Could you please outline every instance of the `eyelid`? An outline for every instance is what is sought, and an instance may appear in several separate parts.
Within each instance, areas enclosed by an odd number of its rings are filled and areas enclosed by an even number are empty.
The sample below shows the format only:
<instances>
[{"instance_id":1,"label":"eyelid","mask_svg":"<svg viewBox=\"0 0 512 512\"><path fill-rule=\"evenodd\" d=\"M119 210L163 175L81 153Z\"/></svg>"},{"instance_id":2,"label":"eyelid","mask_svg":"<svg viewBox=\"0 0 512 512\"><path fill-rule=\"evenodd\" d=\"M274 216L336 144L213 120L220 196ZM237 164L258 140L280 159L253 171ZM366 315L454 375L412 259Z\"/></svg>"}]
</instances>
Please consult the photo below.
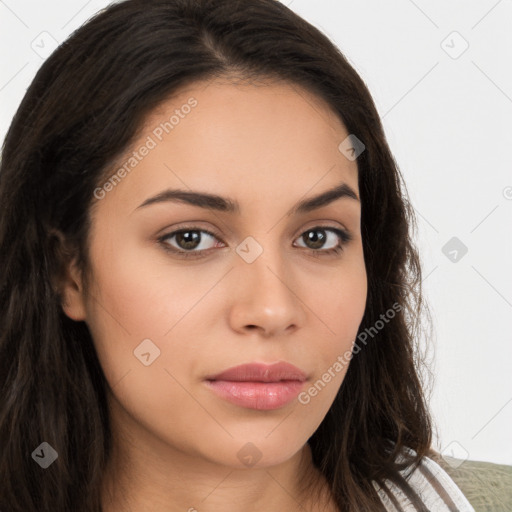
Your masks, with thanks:
<instances>
[{"instance_id":1,"label":"eyelid","mask_svg":"<svg viewBox=\"0 0 512 512\"><path fill-rule=\"evenodd\" d=\"M186 223L183 225L179 225L175 227L170 231L166 231L160 235L156 235L158 239L167 238L179 232L188 230L193 231L198 231L206 233L216 238L224 243L222 235L214 228L205 228L200 225L199 221L195 222L193 221L190 223ZM335 232L341 232L345 236L347 241L353 240L353 236L350 230L343 225L335 225L323 224L323 222L328 223L333 221L324 220L326 221L318 220L308 226L302 227L294 234L293 238L294 240L310 230L317 229L333 230Z\"/></svg>"},{"instance_id":2,"label":"eyelid","mask_svg":"<svg viewBox=\"0 0 512 512\"><path fill-rule=\"evenodd\" d=\"M339 231L345 233L348 237L352 237L351 231L345 227L346 226L339 222L335 225L332 225L333 221L331 220L324 220L320 219L309 222L304 225L295 233L294 238L295 239L303 234L308 231L315 229L330 229L335 231Z\"/></svg>"},{"instance_id":3,"label":"eyelid","mask_svg":"<svg viewBox=\"0 0 512 512\"><path fill-rule=\"evenodd\" d=\"M211 229L202 228L198 223L177 226L171 231L165 233L158 237L158 241L165 251L179 258L195 258L199 259L208 256L215 248L188 251L175 248L164 240L175 237L179 232L193 231L205 233L225 245L225 243L215 229ZM299 247L304 251L315 258L339 256L345 249L346 245L352 241L354 237L350 231L344 227L334 226L322 223L320 219L315 224L308 227L304 227L300 230L298 235L293 238L294 242L307 232L317 230L329 231L337 236L340 241L337 246L329 249L312 249L305 247ZM322 221L325 222L333 222L331 221Z\"/></svg>"}]
</instances>

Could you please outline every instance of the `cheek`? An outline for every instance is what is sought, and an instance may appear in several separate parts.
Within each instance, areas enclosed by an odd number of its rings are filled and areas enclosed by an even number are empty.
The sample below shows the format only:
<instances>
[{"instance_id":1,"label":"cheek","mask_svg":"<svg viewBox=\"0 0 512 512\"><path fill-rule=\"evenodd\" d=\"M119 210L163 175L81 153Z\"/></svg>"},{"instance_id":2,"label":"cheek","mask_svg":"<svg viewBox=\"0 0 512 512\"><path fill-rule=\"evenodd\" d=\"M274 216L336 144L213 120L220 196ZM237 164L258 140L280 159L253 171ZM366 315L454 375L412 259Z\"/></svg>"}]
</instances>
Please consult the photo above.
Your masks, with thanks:
<instances>
[{"instance_id":1,"label":"cheek","mask_svg":"<svg viewBox=\"0 0 512 512\"><path fill-rule=\"evenodd\" d=\"M321 280L322 290L317 289L316 293L310 295L317 315L325 326L326 335L325 340L332 349L348 347L354 341L365 311L367 296L367 276L361 249L360 253L352 254L344 262L339 272L333 273Z\"/></svg>"},{"instance_id":2,"label":"cheek","mask_svg":"<svg viewBox=\"0 0 512 512\"><path fill-rule=\"evenodd\" d=\"M318 359L319 363L316 368L317 380L306 394L305 400L311 399L323 403L324 413L329 408L343 381L352 357L353 346L366 308L367 292L367 277L361 251L360 258L355 258L347 268L347 272L340 272L339 277L331 280L323 295L319 296L315 304L320 317L325 325L324 336L318 338Z\"/></svg>"},{"instance_id":3,"label":"cheek","mask_svg":"<svg viewBox=\"0 0 512 512\"><path fill-rule=\"evenodd\" d=\"M205 292L207 284L196 278L193 270L183 270L177 265L170 265L166 260L165 253L160 254L154 249L144 248L131 241L123 243L123 237L118 237L111 251L112 257L103 256L95 270L96 282L100 283L95 306L103 306L96 309L99 317L103 317L107 324L112 324L112 328L121 331L133 340L148 338L162 338L186 315Z\"/></svg>"},{"instance_id":4,"label":"cheek","mask_svg":"<svg viewBox=\"0 0 512 512\"><path fill-rule=\"evenodd\" d=\"M332 281L326 292L315 303L325 328L321 330L326 334L315 337L315 349L314 357L316 358L315 377L298 397L298 401L313 416L321 419L327 414L343 382L351 360L353 347L366 306L367 288L366 274L362 266L350 273L340 277L339 281Z\"/></svg>"},{"instance_id":5,"label":"cheek","mask_svg":"<svg viewBox=\"0 0 512 512\"><path fill-rule=\"evenodd\" d=\"M209 266L188 265L170 262L163 251L161 255L155 250L142 249L126 237L112 237L102 245L101 254L93 254L96 258L94 272L97 288L88 302L88 323L105 376L118 398L131 402L145 393L144 407L148 407L153 399L155 410L159 409L158 399L170 402L173 392L175 402L183 393L183 389L177 384L205 369L200 366L205 364L201 357L208 342L210 329L220 321L218 311L222 302L215 287L225 273L227 269ZM183 394L183 400L191 399Z\"/></svg>"},{"instance_id":6,"label":"cheek","mask_svg":"<svg viewBox=\"0 0 512 512\"><path fill-rule=\"evenodd\" d=\"M187 416L200 418L204 411L190 396L187 376L193 374L200 349L195 346L192 330L198 325L197 315L201 313L200 307L193 307L213 284L194 285L194 273L173 272L167 265L157 266L133 255L135 251L126 250L115 265L106 264L95 270L95 278L99 286L90 301L88 315L92 320L89 325L101 366L115 398L129 414L148 429L163 433L172 431L174 437L186 437L191 426L175 413L177 409Z\"/></svg>"}]
</instances>

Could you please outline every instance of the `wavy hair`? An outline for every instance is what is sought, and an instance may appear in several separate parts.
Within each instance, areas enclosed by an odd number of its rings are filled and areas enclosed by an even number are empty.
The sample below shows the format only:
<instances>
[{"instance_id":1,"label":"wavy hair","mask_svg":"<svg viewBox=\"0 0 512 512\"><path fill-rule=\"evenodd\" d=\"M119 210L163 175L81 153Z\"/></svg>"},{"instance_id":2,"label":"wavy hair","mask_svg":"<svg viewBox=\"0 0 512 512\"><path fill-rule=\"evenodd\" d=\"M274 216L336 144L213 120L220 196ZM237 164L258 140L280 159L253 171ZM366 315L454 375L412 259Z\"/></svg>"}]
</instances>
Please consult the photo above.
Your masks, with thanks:
<instances>
[{"instance_id":1,"label":"wavy hair","mask_svg":"<svg viewBox=\"0 0 512 512\"><path fill-rule=\"evenodd\" d=\"M74 322L63 313L58 283L66 264L74 258L85 276L89 272L88 243L95 189L112 173L112 163L134 142L146 117L161 103L185 86L215 77L282 80L312 92L326 102L351 134L355 134L367 147L357 160L362 211L361 226L368 283L367 303L359 331L370 329L395 302L401 306L391 323L354 356L339 392L317 431L309 439L314 462L326 478L339 511L384 510L374 484L387 490L387 482L394 482L424 511L423 507L401 471L416 466L431 448L432 427L421 382L417 340L423 308L420 259L411 238L415 220L398 167L391 153L378 114L367 87L341 52L324 34L276 0L126 0L100 11L62 43L40 68L18 108L3 144L0 172L0 389L0 505L11 512L34 512L39 510L101 512L100 492L104 471L113 446L106 396L107 384L85 322ZM45 440L59 455L52 467L43 471L30 455Z\"/></svg>"}]
</instances>

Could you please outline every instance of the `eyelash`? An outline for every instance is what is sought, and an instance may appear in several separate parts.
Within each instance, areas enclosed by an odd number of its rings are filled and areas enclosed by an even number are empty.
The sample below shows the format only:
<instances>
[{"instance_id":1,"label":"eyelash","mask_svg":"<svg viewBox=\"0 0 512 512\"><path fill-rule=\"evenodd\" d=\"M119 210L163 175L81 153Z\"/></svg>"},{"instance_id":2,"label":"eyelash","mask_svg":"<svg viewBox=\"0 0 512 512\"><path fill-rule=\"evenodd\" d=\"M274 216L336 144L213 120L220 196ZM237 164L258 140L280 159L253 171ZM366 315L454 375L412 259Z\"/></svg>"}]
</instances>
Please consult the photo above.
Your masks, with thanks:
<instances>
[{"instance_id":1,"label":"eyelash","mask_svg":"<svg viewBox=\"0 0 512 512\"><path fill-rule=\"evenodd\" d=\"M204 257L203 253L208 252L214 249L210 249L199 251L185 251L172 248L166 242L169 238L173 238L177 234L191 231L205 233L214 238L219 239L219 238L215 233L195 226L184 227L166 234L158 239L166 252L185 258L197 258ZM354 239L351 234L344 230L327 226L316 226L303 232L300 236L302 236L306 233L318 230L333 232L341 239L341 243L337 247L326 250L305 249L314 257L327 257L341 254L344 250L344 246Z\"/></svg>"}]
</instances>

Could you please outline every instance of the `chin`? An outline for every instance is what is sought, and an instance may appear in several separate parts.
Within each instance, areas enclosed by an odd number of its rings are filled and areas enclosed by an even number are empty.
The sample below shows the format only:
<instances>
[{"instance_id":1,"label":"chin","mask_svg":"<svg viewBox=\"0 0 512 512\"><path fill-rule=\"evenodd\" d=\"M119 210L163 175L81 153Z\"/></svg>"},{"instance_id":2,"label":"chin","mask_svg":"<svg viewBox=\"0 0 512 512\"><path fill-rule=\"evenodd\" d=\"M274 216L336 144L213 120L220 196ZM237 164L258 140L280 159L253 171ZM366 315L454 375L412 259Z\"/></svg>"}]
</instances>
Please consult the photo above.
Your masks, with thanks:
<instances>
[{"instance_id":1,"label":"chin","mask_svg":"<svg viewBox=\"0 0 512 512\"><path fill-rule=\"evenodd\" d=\"M296 455L306 443L308 439L302 440L292 440L288 437L285 441L280 435L272 439L273 433L268 437L255 435L254 437L248 436L242 439L232 439L226 444L217 447L219 451L212 457L216 462L237 469L249 469L254 468L261 469L276 466L286 462Z\"/></svg>"}]
</instances>

